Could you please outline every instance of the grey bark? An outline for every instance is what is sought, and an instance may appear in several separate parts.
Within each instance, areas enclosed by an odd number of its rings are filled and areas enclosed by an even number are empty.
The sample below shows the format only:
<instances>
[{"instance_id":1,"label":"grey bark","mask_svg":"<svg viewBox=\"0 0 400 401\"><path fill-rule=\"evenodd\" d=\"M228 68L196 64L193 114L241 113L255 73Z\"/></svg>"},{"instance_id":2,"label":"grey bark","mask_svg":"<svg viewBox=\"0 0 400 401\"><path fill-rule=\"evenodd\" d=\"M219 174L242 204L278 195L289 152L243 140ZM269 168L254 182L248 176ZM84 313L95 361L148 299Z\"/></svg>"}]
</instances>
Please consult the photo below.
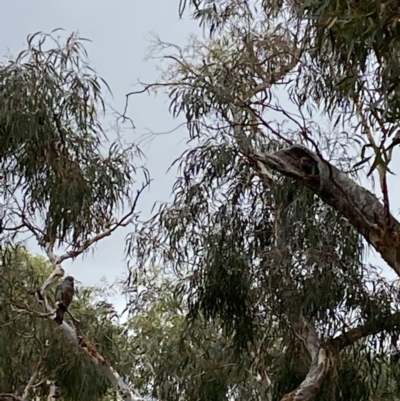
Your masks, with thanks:
<instances>
[{"instance_id":1,"label":"grey bark","mask_svg":"<svg viewBox=\"0 0 400 401\"><path fill-rule=\"evenodd\" d=\"M294 178L310 189L324 201L342 214L360 233L370 245L374 247L400 277L400 224L385 208L375 195L365 188L359 185L346 174L313 152L300 145L294 145L286 149L270 154L255 153L250 157L260 163L267 169L273 169L286 176ZM317 163L318 171L315 175L306 174L302 169L301 160L304 156L312 158Z\"/></svg>"}]
</instances>

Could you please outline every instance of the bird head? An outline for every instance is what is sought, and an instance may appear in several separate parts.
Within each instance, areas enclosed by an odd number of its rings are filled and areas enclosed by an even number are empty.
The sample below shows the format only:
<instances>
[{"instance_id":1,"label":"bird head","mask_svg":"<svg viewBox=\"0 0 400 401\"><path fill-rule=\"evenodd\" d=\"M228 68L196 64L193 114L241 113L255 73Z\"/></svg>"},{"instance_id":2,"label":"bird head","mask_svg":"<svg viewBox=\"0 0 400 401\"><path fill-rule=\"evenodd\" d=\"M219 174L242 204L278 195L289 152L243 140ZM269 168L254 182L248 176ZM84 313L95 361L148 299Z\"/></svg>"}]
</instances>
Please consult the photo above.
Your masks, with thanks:
<instances>
[{"instance_id":1,"label":"bird head","mask_svg":"<svg viewBox=\"0 0 400 401\"><path fill-rule=\"evenodd\" d=\"M63 281L64 284L70 286L70 287L74 288L74 285L76 281L72 276L66 276L64 280Z\"/></svg>"}]
</instances>

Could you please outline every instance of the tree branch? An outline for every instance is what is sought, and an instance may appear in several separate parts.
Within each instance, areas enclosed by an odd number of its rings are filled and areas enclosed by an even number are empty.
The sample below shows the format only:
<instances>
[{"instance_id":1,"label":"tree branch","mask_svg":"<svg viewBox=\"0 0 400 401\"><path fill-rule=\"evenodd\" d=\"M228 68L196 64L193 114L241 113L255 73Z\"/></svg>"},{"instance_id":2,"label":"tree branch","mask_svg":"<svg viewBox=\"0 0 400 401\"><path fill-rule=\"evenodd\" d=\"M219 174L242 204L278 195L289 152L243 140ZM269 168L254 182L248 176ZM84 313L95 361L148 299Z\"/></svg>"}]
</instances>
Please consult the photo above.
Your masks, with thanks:
<instances>
[{"instance_id":1,"label":"tree branch","mask_svg":"<svg viewBox=\"0 0 400 401\"><path fill-rule=\"evenodd\" d=\"M5 400L9 401L11 399L17 401L27 401L29 400L25 399L22 397L12 393L0 393L0 400Z\"/></svg>"},{"instance_id":2,"label":"tree branch","mask_svg":"<svg viewBox=\"0 0 400 401\"><path fill-rule=\"evenodd\" d=\"M400 312L396 312L387 317L380 321L372 320L364 324L349 330L335 338L331 339L326 342L326 346L335 354L337 354L342 350L348 346L352 345L359 340L368 336L377 334L384 331L388 331L400 328Z\"/></svg>"},{"instance_id":3,"label":"tree branch","mask_svg":"<svg viewBox=\"0 0 400 401\"><path fill-rule=\"evenodd\" d=\"M277 171L286 176L294 178L309 188L325 202L340 212L381 255L384 259L400 277L400 224L391 214L389 228L386 222L387 218L384 206L375 195L352 180L346 174L323 159L321 155L316 154L301 145L295 145L286 149L270 154L263 154L255 152L251 157L256 161L261 163L266 167ZM316 163L317 169L316 174L307 174L302 167L302 161L306 157Z\"/></svg>"},{"instance_id":4,"label":"tree branch","mask_svg":"<svg viewBox=\"0 0 400 401\"><path fill-rule=\"evenodd\" d=\"M60 396L59 391L54 381L49 381L49 393L47 399L47 401L55 401Z\"/></svg>"},{"instance_id":5,"label":"tree branch","mask_svg":"<svg viewBox=\"0 0 400 401\"><path fill-rule=\"evenodd\" d=\"M332 353L328 347L322 346L317 334L315 327L312 321L301 315L301 308L295 308L289 312L289 319L293 330L296 335L304 344L311 357L311 363L307 375L297 388L284 396L280 401L306 401L310 400L318 393L333 365ZM285 261L290 264L290 253L285 249L286 245L286 232L284 211L286 207L286 203L282 203L277 209L275 226L276 244L277 250L281 258L277 263L285 269ZM289 272L283 272L284 276L283 293L283 298L289 298L296 297L296 290L292 288Z\"/></svg>"},{"instance_id":6,"label":"tree branch","mask_svg":"<svg viewBox=\"0 0 400 401\"><path fill-rule=\"evenodd\" d=\"M301 145L294 145L289 148L270 154L263 154L255 153L249 157L260 165L264 165L266 170L273 169L288 177L294 178L309 188L325 202L339 211L382 256L400 277L400 261L399 240L400 224L391 214L389 229L387 223L387 210L374 194L359 185L345 174L322 158ZM297 389L285 395L281 401L294 400L298 401L309 400L316 395L332 365L332 357L340 352L344 348L353 344L362 338L382 332L400 327L400 312L397 312L380 322L372 321L348 331L326 342L321 346L313 325L305 319L297 320L292 320L292 326L297 336L302 339L308 350L312 360L309 372L306 377ZM315 170L311 173L305 170L303 162L305 157L315 162ZM255 166L256 171L260 174L261 170ZM281 235L277 237L281 244L282 240Z\"/></svg>"},{"instance_id":7,"label":"tree branch","mask_svg":"<svg viewBox=\"0 0 400 401\"><path fill-rule=\"evenodd\" d=\"M64 321L61 326L68 339L80 350L83 350L93 363L98 367L101 372L111 383L117 390L122 398L127 401L143 401L143 398L139 394L135 395L128 385L124 382L119 374L97 350L93 343L92 343L82 335L78 336L74 328Z\"/></svg>"},{"instance_id":8,"label":"tree branch","mask_svg":"<svg viewBox=\"0 0 400 401\"><path fill-rule=\"evenodd\" d=\"M126 227L131 221L134 216L138 200L144 189L150 185L150 181L148 181L144 184L143 184L140 190L138 190L129 212L118 221L110 222L108 227L102 232L89 239L76 249L68 252L54 259L54 264L60 264L64 261L68 259L77 257L84 252L94 244L104 238L111 235L117 228L122 227Z\"/></svg>"},{"instance_id":9,"label":"tree branch","mask_svg":"<svg viewBox=\"0 0 400 401\"><path fill-rule=\"evenodd\" d=\"M322 348L313 322L303 316L300 307L294 307L289 313L289 317L292 328L297 337L301 339L309 353L311 358L311 364L308 372L305 378L297 388L283 397L281 401L287 401L291 400L302 401L307 401L313 398L319 391L328 373L332 367L332 359L329 352ZM291 255L287 245L287 228L288 224L285 212L287 205L287 199L276 200L277 206L276 211L275 226L276 248L281 258L278 262L278 265L282 266L283 284L283 297L290 298L296 297L296 291L291 284L290 274L291 262Z\"/></svg>"},{"instance_id":10,"label":"tree branch","mask_svg":"<svg viewBox=\"0 0 400 401\"><path fill-rule=\"evenodd\" d=\"M296 400L297 401L307 401L314 397L318 392L332 366L332 360L328 355L324 348L322 348L313 323L306 319L301 314L300 310L290 312L290 321L294 332L304 343L311 357L311 364L308 372L305 378L297 388L283 397L282 401ZM276 254L279 259L276 265L281 266L281 272L283 280L283 298L289 298L293 297L293 291L289 272L291 264L290 253L287 248L287 238L286 231L288 223L285 213L287 205L286 199L275 199L277 205L276 209L275 226L275 242ZM231 106L231 111L233 115L233 134L240 150L250 162L263 184L265 191L273 184L278 186L269 170L270 166L253 156L255 152L251 144L250 139L246 136L241 123L241 110Z\"/></svg>"}]
</instances>

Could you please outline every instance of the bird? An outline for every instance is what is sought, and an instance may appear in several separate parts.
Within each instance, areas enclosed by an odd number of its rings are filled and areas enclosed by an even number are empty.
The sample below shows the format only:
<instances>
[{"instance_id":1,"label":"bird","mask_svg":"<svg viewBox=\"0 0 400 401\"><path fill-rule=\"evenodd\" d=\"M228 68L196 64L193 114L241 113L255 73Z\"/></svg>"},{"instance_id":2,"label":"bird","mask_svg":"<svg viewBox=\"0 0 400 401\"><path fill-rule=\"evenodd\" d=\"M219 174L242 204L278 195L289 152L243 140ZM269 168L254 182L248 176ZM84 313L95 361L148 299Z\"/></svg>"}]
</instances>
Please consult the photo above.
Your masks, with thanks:
<instances>
[{"instance_id":1,"label":"bird","mask_svg":"<svg viewBox=\"0 0 400 401\"><path fill-rule=\"evenodd\" d=\"M63 321L64 315L72 301L74 294L74 278L71 276L67 276L60 285L57 286L56 291L56 297L57 307L56 316L54 320L60 325L61 325Z\"/></svg>"}]
</instances>

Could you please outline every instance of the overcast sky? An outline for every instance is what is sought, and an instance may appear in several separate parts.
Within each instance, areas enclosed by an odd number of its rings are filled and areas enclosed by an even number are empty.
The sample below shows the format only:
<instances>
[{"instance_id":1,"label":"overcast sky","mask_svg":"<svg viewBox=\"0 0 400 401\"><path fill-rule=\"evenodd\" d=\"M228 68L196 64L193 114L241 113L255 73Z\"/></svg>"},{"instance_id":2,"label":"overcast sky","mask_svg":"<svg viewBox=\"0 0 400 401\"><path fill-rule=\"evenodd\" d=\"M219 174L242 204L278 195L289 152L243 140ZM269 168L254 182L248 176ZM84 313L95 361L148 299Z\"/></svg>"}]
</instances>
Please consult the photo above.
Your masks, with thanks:
<instances>
[{"instance_id":1,"label":"overcast sky","mask_svg":"<svg viewBox=\"0 0 400 401\"><path fill-rule=\"evenodd\" d=\"M138 80L146 82L154 81L158 76L154 61L143 61L153 31L164 40L172 43L184 45L191 33L203 34L197 23L186 18L178 20L178 0L122 0L118 1L94 0L72 0L62 2L53 0L27 1L3 1L1 10L2 20L0 27L0 55L12 54L17 55L25 44L27 35L41 30L47 33L56 28L64 28L67 34L77 30L82 37L90 39L93 43L86 43L92 67L109 83L114 95L114 100L108 97L108 101L118 110L122 110L127 92L134 90ZM174 173L166 175L167 168L185 149L185 128L180 128L172 134L158 136L146 151L147 165L155 181L150 189L141 200L139 207L146 215L155 201L168 200L175 177ZM104 241L98 246L94 256L90 254L83 260L66 263L64 267L71 274L86 285L95 284L103 275L111 282L125 272L124 249L126 231L121 231ZM141 136L148 128L155 132L166 132L177 126L179 122L172 119L168 111L168 105L166 97L142 95L131 99L128 113L135 123L136 131L130 135ZM397 216L400 203L397 199L399 193L398 176L390 176L393 212ZM371 262L384 266L380 258L371 257ZM395 162L393 167L395 172L399 172L400 162Z\"/></svg>"}]
</instances>

